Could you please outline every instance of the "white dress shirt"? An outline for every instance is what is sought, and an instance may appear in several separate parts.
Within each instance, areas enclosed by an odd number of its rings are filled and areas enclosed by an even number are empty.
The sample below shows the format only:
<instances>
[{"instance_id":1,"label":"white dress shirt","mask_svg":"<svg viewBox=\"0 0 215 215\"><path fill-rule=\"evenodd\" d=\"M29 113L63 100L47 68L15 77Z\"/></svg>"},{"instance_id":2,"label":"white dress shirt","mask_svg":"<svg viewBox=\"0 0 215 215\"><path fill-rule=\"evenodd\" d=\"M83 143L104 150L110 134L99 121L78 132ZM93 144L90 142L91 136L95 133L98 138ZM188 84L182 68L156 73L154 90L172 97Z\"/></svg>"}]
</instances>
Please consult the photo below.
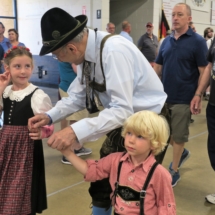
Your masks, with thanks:
<instances>
[{"instance_id":1,"label":"white dress shirt","mask_svg":"<svg viewBox=\"0 0 215 215\"><path fill-rule=\"evenodd\" d=\"M71 125L80 143L96 140L110 131L123 125L124 121L131 115L136 112L147 109L159 113L161 110L167 97L163 89L163 85L154 70L136 46L132 43L128 43L127 40L119 35L116 35L109 38L105 43L102 54L102 59L105 77L106 79L106 91L98 94L104 108L99 114L98 117L83 119ZM85 108L86 98L86 86L81 84L81 82L83 63L77 67L77 77L71 84L67 92L70 96L57 102L56 106L47 112L54 122L58 121L73 113ZM87 45L85 55L85 60L92 62L92 69L91 78L94 74L94 62L95 64L95 78L96 82L101 83L103 82L103 77L100 64L100 46L101 40L109 33L98 31L96 36L94 30L89 29Z\"/></svg>"}]
</instances>

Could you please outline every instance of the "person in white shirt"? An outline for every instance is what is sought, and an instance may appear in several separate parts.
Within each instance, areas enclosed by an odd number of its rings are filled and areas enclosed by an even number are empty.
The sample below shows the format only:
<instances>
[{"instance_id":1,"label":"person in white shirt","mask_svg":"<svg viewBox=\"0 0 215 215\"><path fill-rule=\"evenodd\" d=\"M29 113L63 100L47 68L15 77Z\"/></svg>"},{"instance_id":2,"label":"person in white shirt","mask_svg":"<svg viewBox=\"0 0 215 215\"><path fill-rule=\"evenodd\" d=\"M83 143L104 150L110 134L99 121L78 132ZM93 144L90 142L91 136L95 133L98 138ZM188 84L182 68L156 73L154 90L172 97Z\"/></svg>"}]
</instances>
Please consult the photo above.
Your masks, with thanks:
<instances>
[{"instance_id":1,"label":"person in white shirt","mask_svg":"<svg viewBox=\"0 0 215 215\"><path fill-rule=\"evenodd\" d=\"M124 37L133 43L133 39L130 35L131 31L131 24L127 21L123 21L122 24L122 30L120 34L120 35Z\"/></svg>"},{"instance_id":2,"label":"person in white shirt","mask_svg":"<svg viewBox=\"0 0 215 215\"><path fill-rule=\"evenodd\" d=\"M30 119L28 125L30 129L53 123L60 120L73 113L86 108L91 113L98 109L94 105L94 97L96 94L104 108L97 117L83 119L60 131L54 133L47 142L50 147L59 150L69 147L78 141L81 144L90 141L94 141L106 134L108 136L102 146L100 153L102 157L117 151L124 151L124 141L121 135L121 128L125 120L134 113L143 110L151 110L159 114L167 97L164 92L162 83L148 62L136 46L119 35L112 35L105 32L90 29L86 28L87 18L84 14L74 17L69 14L65 11L59 8L52 8L45 13L41 20L41 27L43 42L43 46L40 52L41 56L52 52L60 61L73 63L77 65L77 77L70 86L67 92L69 96L57 102L56 106L45 114L40 114ZM89 191L92 197L93 211L94 215L104 215L111 214L111 202L110 197L111 189L108 178L104 180L92 183Z\"/></svg>"}]
</instances>

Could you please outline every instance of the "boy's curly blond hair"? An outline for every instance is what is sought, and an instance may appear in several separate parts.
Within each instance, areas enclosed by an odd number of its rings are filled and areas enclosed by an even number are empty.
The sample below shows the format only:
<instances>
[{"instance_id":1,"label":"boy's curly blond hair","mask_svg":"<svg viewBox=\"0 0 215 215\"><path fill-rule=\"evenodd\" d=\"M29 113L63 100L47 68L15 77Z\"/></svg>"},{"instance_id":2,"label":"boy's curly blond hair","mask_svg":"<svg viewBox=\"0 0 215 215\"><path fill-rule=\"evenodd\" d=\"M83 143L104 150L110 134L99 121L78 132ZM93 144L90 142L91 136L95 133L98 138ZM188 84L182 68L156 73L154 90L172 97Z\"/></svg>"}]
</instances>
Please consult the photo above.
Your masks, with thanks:
<instances>
[{"instance_id":1,"label":"boy's curly blond hair","mask_svg":"<svg viewBox=\"0 0 215 215\"><path fill-rule=\"evenodd\" d=\"M133 132L136 136L140 135L149 140L150 140L152 148L152 153L155 155L159 154L165 147L166 146L169 135L169 127L167 122L164 117L155 113L151 111L141 111L134 114L127 119L124 124L122 132L122 135L124 138L127 132Z\"/></svg>"}]
</instances>

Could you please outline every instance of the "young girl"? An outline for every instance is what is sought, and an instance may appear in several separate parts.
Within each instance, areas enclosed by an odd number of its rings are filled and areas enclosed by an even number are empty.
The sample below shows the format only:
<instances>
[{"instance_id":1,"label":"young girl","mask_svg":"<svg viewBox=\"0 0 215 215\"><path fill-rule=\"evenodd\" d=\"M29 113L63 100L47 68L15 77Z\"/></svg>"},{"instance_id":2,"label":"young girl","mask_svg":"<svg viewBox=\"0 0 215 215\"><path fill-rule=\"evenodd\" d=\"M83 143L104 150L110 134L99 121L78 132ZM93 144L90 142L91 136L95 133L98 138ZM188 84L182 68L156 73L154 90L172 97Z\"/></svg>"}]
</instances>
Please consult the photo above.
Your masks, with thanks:
<instances>
[{"instance_id":1,"label":"young girl","mask_svg":"<svg viewBox=\"0 0 215 215\"><path fill-rule=\"evenodd\" d=\"M44 112L48 110L52 107L50 98L41 90L32 84L29 83L33 68L33 58L28 48L22 47L13 47L6 52L4 57L5 73L0 75L0 116L3 109L4 113L4 121L2 130L0 130L0 214L9 215L35 215L36 213L40 213L47 208L45 180L44 161L42 143L41 139L50 136L53 131L53 126L46 126L39 130L29 131L27 126L28 122L28 119L38 113ZM8 86L8 85L11 80L13 84Z\"/></svg>"},{"instance_id":2,"label":"young girl","mask_svg":"<svg viewBox=\"0 0 215 215\"><path fill-rule=\"evenodd\" d=\"M85 161L75 155L69 148L61 151L77 170L84 175L86 181L90 181L93 182L105 178L109 178L113 192L111 195L113 205L115 209L115 214L126 215L130 214L135 215L176 215L176 208L174 196L171 184L171 176L167 170L161 165L152 167L156 161L154 156L160 153L164 148L169 135L168 125L162 116L160 116L150 111L140 111L129 117L126 121L121 135L125 138L124 145L127 151L127 153L119 152L111 154L97 161L91 160ZM149 171L154 168L156 169L151 173L152 177L148 180L149 184L143 189L148 176L150 175Z\"/></svg>"}]
</instances>

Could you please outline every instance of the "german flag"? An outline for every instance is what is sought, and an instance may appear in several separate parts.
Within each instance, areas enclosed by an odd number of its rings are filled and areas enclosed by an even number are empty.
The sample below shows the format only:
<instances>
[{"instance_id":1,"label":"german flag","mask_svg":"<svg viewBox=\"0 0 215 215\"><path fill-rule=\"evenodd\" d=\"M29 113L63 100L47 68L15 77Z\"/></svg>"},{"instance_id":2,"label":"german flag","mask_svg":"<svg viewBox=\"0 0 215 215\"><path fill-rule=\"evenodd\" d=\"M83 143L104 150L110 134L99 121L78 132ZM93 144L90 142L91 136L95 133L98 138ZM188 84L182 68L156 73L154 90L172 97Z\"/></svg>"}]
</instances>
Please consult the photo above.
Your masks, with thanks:
<instances>
[{"instance_id":1,"label":"german flag","mask_svg":"<svg viewBox=\"0 0 215 215\"><path fill-rule=\"evenodd\" d=\"M169 29L170 31L170 28L167 20L163 9L162 10L161 22L159 31L160 35L159 33L159 39L164 38L166 37L166 33Z\"/></svg>"}]
</instances>

